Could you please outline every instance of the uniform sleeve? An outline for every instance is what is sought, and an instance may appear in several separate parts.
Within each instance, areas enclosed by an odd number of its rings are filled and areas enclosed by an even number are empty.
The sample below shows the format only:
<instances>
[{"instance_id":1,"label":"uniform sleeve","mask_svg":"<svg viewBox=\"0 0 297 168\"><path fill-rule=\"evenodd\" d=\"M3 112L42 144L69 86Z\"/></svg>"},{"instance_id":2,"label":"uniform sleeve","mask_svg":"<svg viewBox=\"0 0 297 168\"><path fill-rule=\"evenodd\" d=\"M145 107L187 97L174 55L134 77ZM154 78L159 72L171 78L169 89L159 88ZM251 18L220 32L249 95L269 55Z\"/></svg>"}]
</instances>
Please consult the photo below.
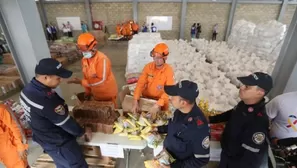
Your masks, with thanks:
<instances>
[{"instance_id":1,"label":"uniform sleeve","mask_svg":"<svg viewBox=\"0 0 297 168\"><path fill-rule=\"evenodd\" d=\"M55 125L60 127L66 131L74 136L79 137L83 135L84 134L84 130L69 114L68 108L66 107L65 109L64 104L64 102L59 101L51 99L51 100L48 101L52 103L48 103L42 111L42 114Z\"/></svg>"},{"instance_id":2,"label":"uniform sleeve","mask_svg":"<svg viewBox=\"0 0 297 168\"><path fill-rule=\"evenodd\" d=\"M147 79L148 73L148 66L146 65L143 70L142 73L139 78L134 92L134 100L139 100L142 94L143 90L144 90L147 83L148 83Z\"/></svg>"},{"instance_id":3,"label":"uniform sleeve","mask_svg":"<svg viewBox=\"0 0 297 168\"><path fill-rule=\"evenodd\" d=\"M191 142L193 150L193 152L194 152L192 156L184 160L177 160L170 165L171 167L172 168L185 168L202 167L206 165L209 161L210 154L209 153L210 149L209 128L207 124L203 124L205 125L201 128L196 128L196 130L192 133L200 136L191 136L191 138L193 138Z\"/></svg>"},{"instance_id":4,"label":"uniform sleeve","mask_svg":"<svg viewBox=\"0 0 297 168\"><path fill-rule=\"evenodd\" d=\"M233 109L230 110L219 115L214 116L210 116L209 118L209 122L212 123L214 123L227 122L231 116Z\"/></svg>"},{"instance_id":5,"label":"uniform sleeve","mask_svg":"<svg viewBox=\"0 0 297 168\"><path fill-rule=\"evenodd\" d=\"M85 93L86 95L90 95L91 91L91 89L87 80L86 74L84 72L83 74L83 78L81 82L81 84L84 88L85 89ZM83 67L83 62L81 66Z\"/></svg>"},{"instance_id":6,"label":"uniform sleeve","mask_svg":"<svg viewBox=\"0 0 297 168\"><path fill-rule=\"evenodd\" d=\"M25 138L24 135L22 135L20 130L21 128L19 124L16 122L18 122L15 117L10 110L8 110L4 109L6 110L1 110L3 113L3 123L9 128L13 135L13 145L15 145L18 151L23 151L28 149L28 145L23 143L24 140L25 142Z\"/></svg>"},{"instance_id":7,"label":"uniform sleeve","mask_svg":"<svg viewBox=\"0 0 297 168\"><path fill-rule=\"evenodd\" d=\"M108 60L106 59L108 58L102 58L104 59L99 59L99 63L98 61L96 68L97 66L96 73L98 79L99 77L99 82L97 82L94 84L92 85L99 85L103 84L106 80L107 78L107 74L110 74L111 70L111 66Z\"/></svg>"},{"instance_id":8,"label":"uniform sleeve","mask_svg":"<svg viewBox=\"0 0 297 168\"><path fill-rule=\"evenodd\" d=\"M257 167L261 164L263 157L263 150L267 150L268 148L268 144L266 143L266 139L268 131L268 120L267 122L267 128L265 128L266 126L258 124L254 124L254 127L249 128L244 134L244 136L242 139L241 147L244 149L243 155L240 161L240 168L246 168Z\"/></svg>"},{"instance_id":9,"label":"uniform sleeve","mask_svg":"<svg viewBox=\"0 0 297 168\"><path fill-rule=\"evenodd\" d=\"M172 69L170 66L166 72L166 81L165 85L172 85L176 84L174 82L174 74ZM165 102L168 102L169 100L169 98L167 94L166 94L164 90L163 89L163 93L160 98L157 102L158 105L160 106L164 106Z\"/></svg>"},{"instance_id":10,"label":"uniform sleeve","mask_svg":"<svg viewBox=\"0 0 297 168\"><path fill-rule=\"evenodd\" d=\"M265 109L266 107L266 112L270 120L274 119L277 115L279 112L279 97L277 97L273 99L267 104L266 103Z\"/></svg>"}]
</instances>

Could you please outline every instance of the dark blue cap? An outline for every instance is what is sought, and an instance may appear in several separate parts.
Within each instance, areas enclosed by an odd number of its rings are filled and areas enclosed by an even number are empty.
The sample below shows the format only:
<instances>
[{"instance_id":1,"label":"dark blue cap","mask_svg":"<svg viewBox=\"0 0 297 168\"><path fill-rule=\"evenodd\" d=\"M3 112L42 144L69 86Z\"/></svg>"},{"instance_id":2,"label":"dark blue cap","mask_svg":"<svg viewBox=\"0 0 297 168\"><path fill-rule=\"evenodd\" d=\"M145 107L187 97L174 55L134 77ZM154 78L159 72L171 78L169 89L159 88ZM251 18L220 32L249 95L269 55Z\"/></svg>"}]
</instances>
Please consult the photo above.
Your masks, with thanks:
<instances>
[{"instance_id":1,"label":"dark blue cap","mask_svg":"<svg viewBox=\"0 0 297 168\"><path fill-rule=\"evenodd\" d=\"M41 75L54 75L58 76L62 78L68 78L72 76L72 72L63 68L61 63L54 59L50 58L47 58L40 60L39 64L35 66L35 73Z\"/></svg>"},{"instance_id":2,"label":"dark blue cap","mask_svg":"<svg viewBox=\"0 0 297 168\"><path fill-rule=\"evenodd\" d=\"M191 81L187 80L183 80L175 85L165 86L164 89L167 95L168 94L170 96L179 96L183 98L184 99L191 101L195 101L199 94L198 85L195 83Z\"/></svg>"},{"instance_id":3,"label":"dark blue cap","mask_svg":"<svg viewBox=\"0 0 297 168\"><path fill-rule=\"evenodd\" d=\"M237 79L243 84L247 86L258 86L258 87L263 89L264 90L266 94L273 88L273 80L271 76L265 73L260 72L256 72L248 76L242 77L238 77Z\"/></svg>"}]
</instances>

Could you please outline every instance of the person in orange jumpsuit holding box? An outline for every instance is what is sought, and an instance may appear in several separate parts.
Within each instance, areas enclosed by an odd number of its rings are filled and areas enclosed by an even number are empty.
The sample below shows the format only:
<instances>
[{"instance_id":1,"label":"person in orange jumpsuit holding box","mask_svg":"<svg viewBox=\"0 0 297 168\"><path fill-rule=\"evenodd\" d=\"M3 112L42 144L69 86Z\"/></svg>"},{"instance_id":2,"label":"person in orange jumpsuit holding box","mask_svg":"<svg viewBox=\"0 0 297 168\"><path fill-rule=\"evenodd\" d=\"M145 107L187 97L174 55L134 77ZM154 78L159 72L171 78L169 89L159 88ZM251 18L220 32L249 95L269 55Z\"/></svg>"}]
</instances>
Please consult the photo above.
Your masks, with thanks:
<instances>
[{"instance_id":1,"label":"person in orange jumpsuit holding box","mask_svg":"<svg viewBox=\"0 0 297 168\"><path fill-rule=\"evenodd\" d=\"M26 143L26 139L24 133L21 132L21 127L15 117L11 110L3 104L0 104L0 163L3 163L5 167L10 168L26 168L28 167L27 158L27 152L28 146Z\"/></svg>"},{"instance_id":2,"label":"person in orange jumpsuit holding box","mask_svg":"<svg viewBox=\"0 0 297 168\"><path fill-rule=\"evenodd\" d=\"M169 106L169 99L168 95L164 91L164 85L174 85L174 75L172 67L168 64L165 63L166 60L169 54L168 46L164 43L158 43L150 53L151 57L153 57L154 61L146 65L143 70L141 75L138 80L137 85L134 92L134 104L132 110L134 112L138 112L139 108L138 102L141 96L152 99L157 100L157 102L151 109L148 113L155 114L162 109L167 110Z\"/></svg>"},{"instance_id":3,"label":"person in orange jumpsuit holding box","mask_svg":"<svg viewBox=\"0 0 297 168\"><path fill-rule=\"evenodd\" d=\"M118 92L117 84L111 67L111 63L108 57L104 53L97 51L97 42L95 38L92 34L88 33L84 33L79 36L77 41L77 45L78 49L82 52L84 58L82 60L82 67L84 78L81 80L77 78L68 81L68 83L72 83L81 84L85 89L85 97L93 96L94 100L103 101L113 101L116 107L116 100Z\"/></svg>"}]
</instances>

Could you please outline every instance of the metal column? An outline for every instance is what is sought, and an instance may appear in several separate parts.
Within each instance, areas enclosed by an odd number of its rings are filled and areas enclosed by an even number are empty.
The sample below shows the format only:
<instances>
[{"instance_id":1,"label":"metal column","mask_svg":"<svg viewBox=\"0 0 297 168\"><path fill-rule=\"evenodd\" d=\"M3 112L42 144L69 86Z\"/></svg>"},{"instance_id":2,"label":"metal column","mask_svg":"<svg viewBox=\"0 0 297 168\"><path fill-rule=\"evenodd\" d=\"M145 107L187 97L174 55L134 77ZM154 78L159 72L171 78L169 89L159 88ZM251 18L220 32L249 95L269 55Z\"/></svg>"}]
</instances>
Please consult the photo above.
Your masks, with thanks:
<instances>
[{"instance_id":1,"label":"metal column","mask_svg":"<svg viewBox=\"0 0 297 168\"><path fill-rule=\"evenodd\" d=\"M285 12L287 8L288 2L288 0L283 0L283 1L280 11L278 18L278 20L280 23L283 19Z\"/></svg>"},{"instance_id":2,"label":"metal column","mask_svg":"<svg viewBox=\"0 0 297 168\"><path fill-rule=\"evenodd\" d=\"M181 14L180 29L180 37L178 38L183 39L184 39L185 25L187 10L187 0L182 0L182 7Z\"/></svg>"},{"instance_id":3,"label":"metal column","mask_svg":"<svg viewBox=\"0 0 297 168\"><path fill-rule=\"evenodd\" d=\"M272 76L274 80L274 87L269 96L272 98L278 95L283 93L284 91L288 92L289 91L297 91L297 70L296 72L297 66L297 56L296 58L297 50L297 46L296 48L297 40L297 10L296 10L288 30L287 33L284 43L281 49L280 54L273 71Z\"/></svg>"},{"instance_id":4,"label":"metal column","mask_svg":"<svg viewBox=\"0 0 297 168\"><path fill-rule=\"evenodd\" d=\"M238 0L232 0L232 5L230 10L228 22L227 29L225 37L225 41L227 41L232 29L234 17L236 11Z\"/></svg>"},{"instance_id":5,"label":"metal column","mask_svg":"<svg viewBox=\"0 0 297 168\"><path fill-rule=\"evenodd\" d=\"M136 22L138 22L138 0L133 0L133 20Z\"/></svg>"},{"instance_id":6,"label":"metal column","mask_svg":"<svg viewBox=\"0 0 297 168\"><path fill-rule=\"evenodd\" d=\"M35 1L29 0L0 0L0 24L2 28L7 40L17 66L21 75L22 79L25 84L29 82L35 75L34 68L38 61L43 58L50 57L49 49L45 37L42 24L41 25L40 17Z\"/></svg>"},{"instance_id":7,"label":"metal column","mask_svg":"<svg viewBox=\"0 0 297 168\"><path fill-rule=\"evenodd\" d=\"M92 18L91 9L90 3L90 0L84 0L85 2L85 8L87 19L87 21L88 29L91 30L93 29L92 20L93 22Z\"/></svg>"}]
</instances>

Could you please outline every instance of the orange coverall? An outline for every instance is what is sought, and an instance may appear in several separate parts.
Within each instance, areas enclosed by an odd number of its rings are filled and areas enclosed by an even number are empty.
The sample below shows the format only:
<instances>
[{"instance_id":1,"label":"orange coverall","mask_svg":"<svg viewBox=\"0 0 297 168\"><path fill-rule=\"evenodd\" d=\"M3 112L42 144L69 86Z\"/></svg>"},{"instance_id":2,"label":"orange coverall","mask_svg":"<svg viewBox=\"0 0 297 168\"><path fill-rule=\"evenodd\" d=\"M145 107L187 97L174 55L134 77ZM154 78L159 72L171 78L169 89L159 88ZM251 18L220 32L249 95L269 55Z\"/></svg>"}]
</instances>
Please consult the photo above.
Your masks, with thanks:
<instances>
[{"instance_id":1,"label":"orange coverall","mask_svg":"<svg viewBox=\"0 0 297 168\"><path fill-rule=\"evenodd\" d=\"M139 29L139 28L138 24L134 23L132 25L132 30L134 31L138 31Z\"/></svg>"},{"instance_id":2,"label":"orange coverall","mask_svg":"<svg viewBox=\"0 0 297 168\"><path fill-rule=\"evenodd\" d=\"M133 34L132 29L132 27L130 23L126 23L124 26L125 32L126 34L123 35L129 36Z\"/></svg>"},{"instance_id":3,"label":"orange coverall","mask_svg":"<svg viewBox=\"0 0 297 168\"><path fill-rule=\"evenodd\" d=\"M113 73L111 67L111 63L108 57L104 54L98 51L97 52L93 57L92 57L88 59L84 58L82 60L82 66L83 70L84 78L82 81L82 84L85 88L85 93L87 94L91 94L94 98L95 100L102 101L113 101L116 107L116 100L118 92L117 84Z\"/></svg>"},{"instance_id":4,"label":"orange coverall","mask_svg":"<svg viewBox=\"0 0 297 168\"><path fill-rule=\"evenodd\" d=\"M27 144L23 144L23 141L25 141L25 137L23 133L21 133L21 128L13 113L4 105L0 103L0 162L1 162L8 168L26 168L28 165L27 160L21 160L18 151L23 151L28 149L28 145Z\"/></svg>"},{"instance_id":5,"label":"orange coverall","mask_svg":"<svg viewBox=\"0 0 297 168\"><path fill-rule=\"evenodd\" d=\"M165 93L164 89L164 85L174 85L174 75L172 67L168 64L165 63L162 68L163 69L157 69L154 62L151 62L145 66L140 77L139 78L136 88L134 92L134 98L135 100L139 100L141 96L148 98L157 100L157 104L162 107L162 110L167 110L169 106L169 98L167 94Z\"/></svg>"}]
</instances>

